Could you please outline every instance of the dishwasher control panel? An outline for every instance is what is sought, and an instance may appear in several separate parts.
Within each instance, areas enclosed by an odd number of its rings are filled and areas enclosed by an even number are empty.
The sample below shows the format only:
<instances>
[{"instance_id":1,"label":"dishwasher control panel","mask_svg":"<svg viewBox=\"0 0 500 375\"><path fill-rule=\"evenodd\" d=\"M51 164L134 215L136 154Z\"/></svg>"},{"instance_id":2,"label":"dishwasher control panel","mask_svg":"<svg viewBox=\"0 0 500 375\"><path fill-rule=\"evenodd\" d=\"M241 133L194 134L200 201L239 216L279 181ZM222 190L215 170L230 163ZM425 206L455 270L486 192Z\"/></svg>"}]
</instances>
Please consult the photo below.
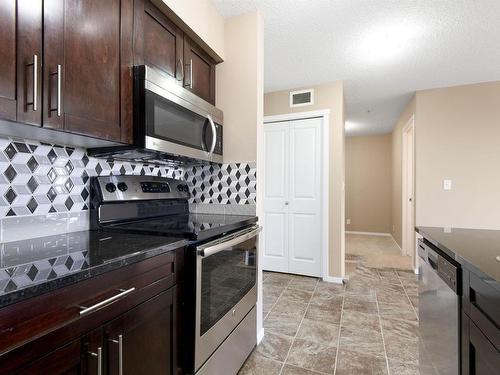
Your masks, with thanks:
<instances>
[{"instance_id":1,"label":"dishwasher control panel","mask_svg":"<svg viewBox=\"0 0 500 375\"><path fill-rule=\"evenodd\" d=\"M461 291L460 285L461 287L460 276L460 267L453 264L443 257L438 254L438 267L437 272L440 277L457 295L461 295Z\"/></svg>"}]
</instances>

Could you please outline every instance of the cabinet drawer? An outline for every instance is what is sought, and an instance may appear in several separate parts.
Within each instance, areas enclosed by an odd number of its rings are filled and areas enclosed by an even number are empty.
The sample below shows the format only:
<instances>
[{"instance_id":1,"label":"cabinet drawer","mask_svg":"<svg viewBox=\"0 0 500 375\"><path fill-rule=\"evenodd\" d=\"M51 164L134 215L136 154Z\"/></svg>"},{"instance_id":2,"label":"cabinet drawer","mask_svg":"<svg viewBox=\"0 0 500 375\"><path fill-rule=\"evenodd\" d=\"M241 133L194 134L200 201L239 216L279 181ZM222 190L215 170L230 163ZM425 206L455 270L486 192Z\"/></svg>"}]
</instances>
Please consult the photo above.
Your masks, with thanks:
<instances>
[{"instance_id":1,"label":"cabinet drawer","mask_svg":"<svg viewBox=\"0 0 500 375\"><path fill-rule=\"evenodd\" d=\"M0 310L0 369L18 368L21 364L30 362L59 347L82 334L128 310L174 285L176 281L176 277L174 268L176 252L172 251L101 275L19 303Z\"/></svg>"}]
</instances>

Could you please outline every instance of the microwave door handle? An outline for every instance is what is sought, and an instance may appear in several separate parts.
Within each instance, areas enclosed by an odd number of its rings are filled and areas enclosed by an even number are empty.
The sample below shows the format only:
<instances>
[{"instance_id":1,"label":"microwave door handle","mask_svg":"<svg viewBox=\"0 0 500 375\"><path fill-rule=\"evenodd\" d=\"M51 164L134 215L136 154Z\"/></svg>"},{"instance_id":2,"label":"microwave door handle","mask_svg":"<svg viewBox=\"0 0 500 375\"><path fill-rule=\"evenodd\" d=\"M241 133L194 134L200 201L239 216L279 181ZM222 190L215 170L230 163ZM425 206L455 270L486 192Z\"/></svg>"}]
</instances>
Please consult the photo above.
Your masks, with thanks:
<instances>
[{"instance_id":1,"label":"microwave door handle","mask_svg":"<svg viewBox=\"0 0 500 375\"><path fill-rule=\"evenodd\" d=\"M210 155L212 155L215 149L216 143L217 132L215 124L211 116L212 115L207 115L207 118L210 124L212 132L213 137L212 138L212 143L209 152Z\"/></svg>"},{"instance_id":2,"label":"microwave door handle","mask_svg":"<svg viewBox=\"0 0 500 375\"><path fill-rule=\"evenodd\" d=\"M227 241L211 246L198 250L198 255L202 257L207 257L215 254L243 242L256 236L263 228L259 227L255 229L242 235Z\"/></svg>"}]
</instances>

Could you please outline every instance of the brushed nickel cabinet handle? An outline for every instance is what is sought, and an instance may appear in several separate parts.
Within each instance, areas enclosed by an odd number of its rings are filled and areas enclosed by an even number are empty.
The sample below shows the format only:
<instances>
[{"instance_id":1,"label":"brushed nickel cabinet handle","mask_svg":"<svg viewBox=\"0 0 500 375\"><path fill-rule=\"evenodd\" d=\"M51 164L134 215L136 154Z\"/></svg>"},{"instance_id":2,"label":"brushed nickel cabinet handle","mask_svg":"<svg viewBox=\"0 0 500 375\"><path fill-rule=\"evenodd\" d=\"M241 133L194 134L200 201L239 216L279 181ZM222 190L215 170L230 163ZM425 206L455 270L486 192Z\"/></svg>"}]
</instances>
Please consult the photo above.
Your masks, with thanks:
<instances>
[{"instance_id":1,"label":"brushed nickel cabinet handle","mask_svg":"<svg viewBox=\"0 0 500 375\"><path fill-rule=\"evenodd\" d=\"M118 300L135 291L135 287L126 290L120 289L120 293L116 295L105 300L95 304L89 307L81 306L79 306L83 309L79 312L80 316L86 315L91 313L105 306L117 301Z\"/></svg>"},{"instance_id":2,"label":"brushed nickel cabinet handle","mask_svg":"<svg viewBox=\"0 0 500 375\"><path fill-rule=\"evenodd\" d=\"M181 72L181 77L177 80L182 81L184 80L184 65L183 60L181 57L178 61L178 64L180 64Z\"/></svg>"},{"instance_id":3,"label":"brushed nickel cabinet handle","mask_svg":"<svg viewBox=\"0 0 500 375\"><path fill-rule=\"evenodd\" d=\"M109 340L113 343L118 344L119 350L119 375L123 375L123 335L119 334L121 335L118 335L118 340Z\"/></svg>"},{"instance_id":4,"label":"brushed nickel cabinet handle","mask_svg":"<svg viewBox=\"0 0 500 375\"><path fill-rule=\"evenodd\" d=\"M193 61L191 58L189 64L185 64L190 66L190 80L188 85L187 86L184 82L183 86L185 87L189 87L191 90L193 87L193 64L192 66Z\"/></svg>"},{"instance_id":5,"label":"brushed nickel cabinet handle","mask_svg":"<svg viewBox=\"0 0 500 375\"><path fill-rule=\"evenodd\" d=\"M193 61L191 58L190 61L190 89L193 89Z\"/></svg>"},{"instance_id":6,"label":"brushed nickel cabinet handle","mask_svg":"<svg viewBox=\"0 0 500 375\"><path fill-rule=\"evenodd\" d=\"M33 57L33 110L37 112L38 106L38 100L37 96L38 88L38 58L37 54L34 54Z\"/></svg>"},{"instance_id":7,"label":"brushed nickel cabinet handle","mask_svg":"<svg viewBox=\"0 0 500 375\"><path fill-rule=\"evenodd\" d=\"M59 63L59 65L57 65L57 116L60 117L61 115L61 105L62 99L61 101L62 93L62 67Z\"/></svg>"},{"instance_id":8,"label":"brushed nickel cabinet handle","mask_svg":"<svg viewBox=\"0 0 500 375\"><path fill-rule=\"evenodd\" d=\"M93 352L88 352L90 355L97 358L97 373L98 375L102 375L103 374L102 369L102 347L98 347L97 349L97 353Z\"/></svg>"}]
</instances>

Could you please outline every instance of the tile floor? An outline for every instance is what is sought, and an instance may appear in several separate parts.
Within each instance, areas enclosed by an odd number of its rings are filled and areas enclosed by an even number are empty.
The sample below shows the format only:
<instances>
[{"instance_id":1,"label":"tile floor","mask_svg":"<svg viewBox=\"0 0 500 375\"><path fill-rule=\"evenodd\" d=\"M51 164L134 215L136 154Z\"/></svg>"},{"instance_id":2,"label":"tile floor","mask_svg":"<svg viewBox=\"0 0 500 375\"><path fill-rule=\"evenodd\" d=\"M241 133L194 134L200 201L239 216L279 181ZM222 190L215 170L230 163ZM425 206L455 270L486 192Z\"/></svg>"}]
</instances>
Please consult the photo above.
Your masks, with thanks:
<instances>
[{"instance_id":1,"label":"tile floor","mask_svg":"<svg viewBox=\"0 0 500 375\"><path fill-rule=\"evenodd\" d=\"M280 374L284 375L345 374L374 374L411 375L418 374L418 311L417 280L413 273L401 270L368 268L360 260L346 285L326 283L315 278L265 272L263 286L265 336L261 343L257 346L240 371L239 375L267 375Z\"/></svg>"}]
</instances>

